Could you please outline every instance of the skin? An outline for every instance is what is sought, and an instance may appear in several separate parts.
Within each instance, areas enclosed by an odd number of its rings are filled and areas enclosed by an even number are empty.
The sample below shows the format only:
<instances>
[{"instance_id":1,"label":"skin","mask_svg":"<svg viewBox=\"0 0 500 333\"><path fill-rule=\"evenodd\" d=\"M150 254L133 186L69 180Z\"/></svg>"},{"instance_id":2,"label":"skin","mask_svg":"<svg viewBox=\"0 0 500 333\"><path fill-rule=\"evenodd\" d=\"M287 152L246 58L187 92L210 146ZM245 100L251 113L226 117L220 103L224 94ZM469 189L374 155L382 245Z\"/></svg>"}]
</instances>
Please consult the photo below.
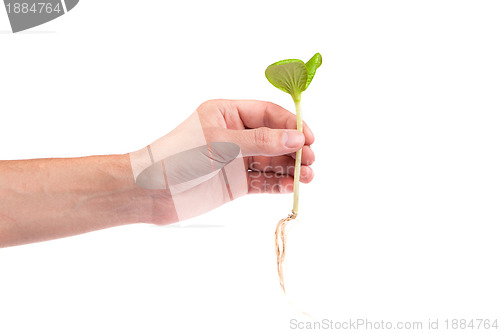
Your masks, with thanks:
<instances>
[{"instance_id":1,"label":"skin","mask_svg":"<svg viewBox=\"0 0 500 333\"><path fill-rule=\"evenodd\" d=\"M77 158L20 160L16 161L0 161L0 247L12 246L61 238L106 228L135 223L169 224L175 221L175 213L159 192L140 188L135 184L128 154L118 155L92 156ZM315 139L308 126L304 123L304 133L297 132L295 115L277 105L268 102L256 101L214 100L203 103L197 110L201 121L204 125L206 140L235 142L243 151L254 156L245 157L249 183L249 193L289 193L293 191L294 152L303 147L301 182L308 183L314 178L310 166L314 161L314 154L310 146ZM293 137L293 146L287 147L284 143L285 139Z\"/></svg>"}]
</instances>

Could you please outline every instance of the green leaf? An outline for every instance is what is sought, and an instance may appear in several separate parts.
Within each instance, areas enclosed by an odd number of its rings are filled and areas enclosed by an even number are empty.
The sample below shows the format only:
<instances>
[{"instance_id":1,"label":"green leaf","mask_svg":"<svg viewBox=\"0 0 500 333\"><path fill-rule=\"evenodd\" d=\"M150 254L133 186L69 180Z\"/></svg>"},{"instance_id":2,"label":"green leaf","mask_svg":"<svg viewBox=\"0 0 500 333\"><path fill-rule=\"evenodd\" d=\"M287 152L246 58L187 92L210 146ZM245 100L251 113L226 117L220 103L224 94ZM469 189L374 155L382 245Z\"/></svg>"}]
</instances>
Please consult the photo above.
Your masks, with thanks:
<instances>
[{"instance_id":1,"label":"green leaf","mask_svg":"<svg viewBox=\"0 0 500 333\"><path fill-rule=\"evenodd\" d=\"M267 67L265 74L270 83L279 89L289 93L295 101L300 100L301 92L305 90L308 79L308 72L306 66L302 60L294 59L289 59L277 62Z\"/></svg>"},{"instance_id":2,"label":"green leaf","mask_svg":"<svg viewBox=\"0 0 500 333\"><path fill-rule=\"evenodd\" d=\"M304 90L308 87L314 77L316 70L321 66L322 62L322 57L320 53L316 53L305 65L307 69L307 81Z\"/></svg>"}]
</instances>

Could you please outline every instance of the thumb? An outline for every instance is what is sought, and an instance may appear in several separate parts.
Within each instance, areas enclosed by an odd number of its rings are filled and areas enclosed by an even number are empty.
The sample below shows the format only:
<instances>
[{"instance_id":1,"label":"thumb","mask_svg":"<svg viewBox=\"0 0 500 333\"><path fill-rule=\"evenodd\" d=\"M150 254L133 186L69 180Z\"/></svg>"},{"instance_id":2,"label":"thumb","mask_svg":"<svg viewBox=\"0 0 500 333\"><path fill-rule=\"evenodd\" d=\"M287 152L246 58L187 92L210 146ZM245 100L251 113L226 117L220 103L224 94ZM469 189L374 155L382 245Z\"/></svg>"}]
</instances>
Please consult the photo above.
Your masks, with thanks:
<instances>
[{"instance_id":1,"label":"thumb","mask_svg":"<svg viewBox=\"0 0 500 333\"><path fill-rule=\"evenodd\" d=\"M227 130L226 134L228 141L235 143L240 146L243 156L255 156L260 155L271 156L275 156L287 154L295 152L302 148L305 142L304 134L296 130L278 129L272 129L265 127L260 128L244 130Z\"/></svg>"}]
</instances>

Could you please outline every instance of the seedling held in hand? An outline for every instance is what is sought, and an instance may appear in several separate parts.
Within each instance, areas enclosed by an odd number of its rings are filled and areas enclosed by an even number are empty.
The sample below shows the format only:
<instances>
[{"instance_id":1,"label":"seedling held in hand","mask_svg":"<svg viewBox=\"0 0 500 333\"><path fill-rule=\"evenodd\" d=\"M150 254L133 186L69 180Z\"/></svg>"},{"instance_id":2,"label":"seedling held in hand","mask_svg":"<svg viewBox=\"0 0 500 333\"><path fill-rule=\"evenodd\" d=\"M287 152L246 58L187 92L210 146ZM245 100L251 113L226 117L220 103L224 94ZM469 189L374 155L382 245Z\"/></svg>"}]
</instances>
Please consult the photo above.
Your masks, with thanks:
<instances>
[{"instance_id":1,"label":"seedling held in hand","mask_svg":"<svg viewBox=\"0 0 500 333\"><path fill-rule=\"evenodd\" d=\"M297 123L297 130L303 132L301 104L301 98L302 92L306 90L310 84L317 70L322 65L322 58L320 53L316 53L306 64L302 60L294 59L282 60L271 65L266 69L265 74L270 83L279 89L290 94L295 104ZM283 266L285 255L286 233L286 226L289 221L294 219L298 216L299 185L302 149L296 152L296 157L294 173L294 196L292 213L287 217L281 220L277 225L275 237L277 260L278 272L281 286L284 292Z\"/></svg>"}]
</instances>

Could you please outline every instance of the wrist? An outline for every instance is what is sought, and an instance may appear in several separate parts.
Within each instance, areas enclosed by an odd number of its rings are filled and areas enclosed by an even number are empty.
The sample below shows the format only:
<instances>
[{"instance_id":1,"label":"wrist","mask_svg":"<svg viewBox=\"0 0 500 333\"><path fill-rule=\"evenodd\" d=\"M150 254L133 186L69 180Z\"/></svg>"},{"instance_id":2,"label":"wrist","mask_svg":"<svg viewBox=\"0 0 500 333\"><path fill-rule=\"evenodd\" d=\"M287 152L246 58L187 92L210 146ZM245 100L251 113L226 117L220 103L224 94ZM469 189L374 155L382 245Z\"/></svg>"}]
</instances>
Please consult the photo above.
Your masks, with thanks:
<instances>
[{"instance_id":1,"label":"wrist","mask_svg":"<svg viewBox=\"0 0 500 333\"><path fill-rule=\"evenodd\" d=\"M164 225L178 221L177 215L175 209L171 196L164 190L142 188L136 184L132 170L130 159L130 154L111 156L113 161L110 169L119 182L118 188L122 188L125 195L121 197L117 195L116 199L119 203L120 210L122 214L122 220L126 223L149 223L157 225ZM113 167L113 162L117 164Z\"/></svg>"},{"instance_id":2,"label":"wrist","mask_svg":"<svg viewBox=\"0 0 500 333\"><path fill-rule=\"evenodd\" d=\"M129 154L121 155L107 155L104 164L105 168L104 177L100 179L102 187L100 191L108 194L104 196L111 205L111 210L114 214L113 218L117 220L117 223L125 224L138 223L151 223L154 218L155 197L149 191L138 187L135 182L131 167Z\"/></svg>"}]
</instances>

